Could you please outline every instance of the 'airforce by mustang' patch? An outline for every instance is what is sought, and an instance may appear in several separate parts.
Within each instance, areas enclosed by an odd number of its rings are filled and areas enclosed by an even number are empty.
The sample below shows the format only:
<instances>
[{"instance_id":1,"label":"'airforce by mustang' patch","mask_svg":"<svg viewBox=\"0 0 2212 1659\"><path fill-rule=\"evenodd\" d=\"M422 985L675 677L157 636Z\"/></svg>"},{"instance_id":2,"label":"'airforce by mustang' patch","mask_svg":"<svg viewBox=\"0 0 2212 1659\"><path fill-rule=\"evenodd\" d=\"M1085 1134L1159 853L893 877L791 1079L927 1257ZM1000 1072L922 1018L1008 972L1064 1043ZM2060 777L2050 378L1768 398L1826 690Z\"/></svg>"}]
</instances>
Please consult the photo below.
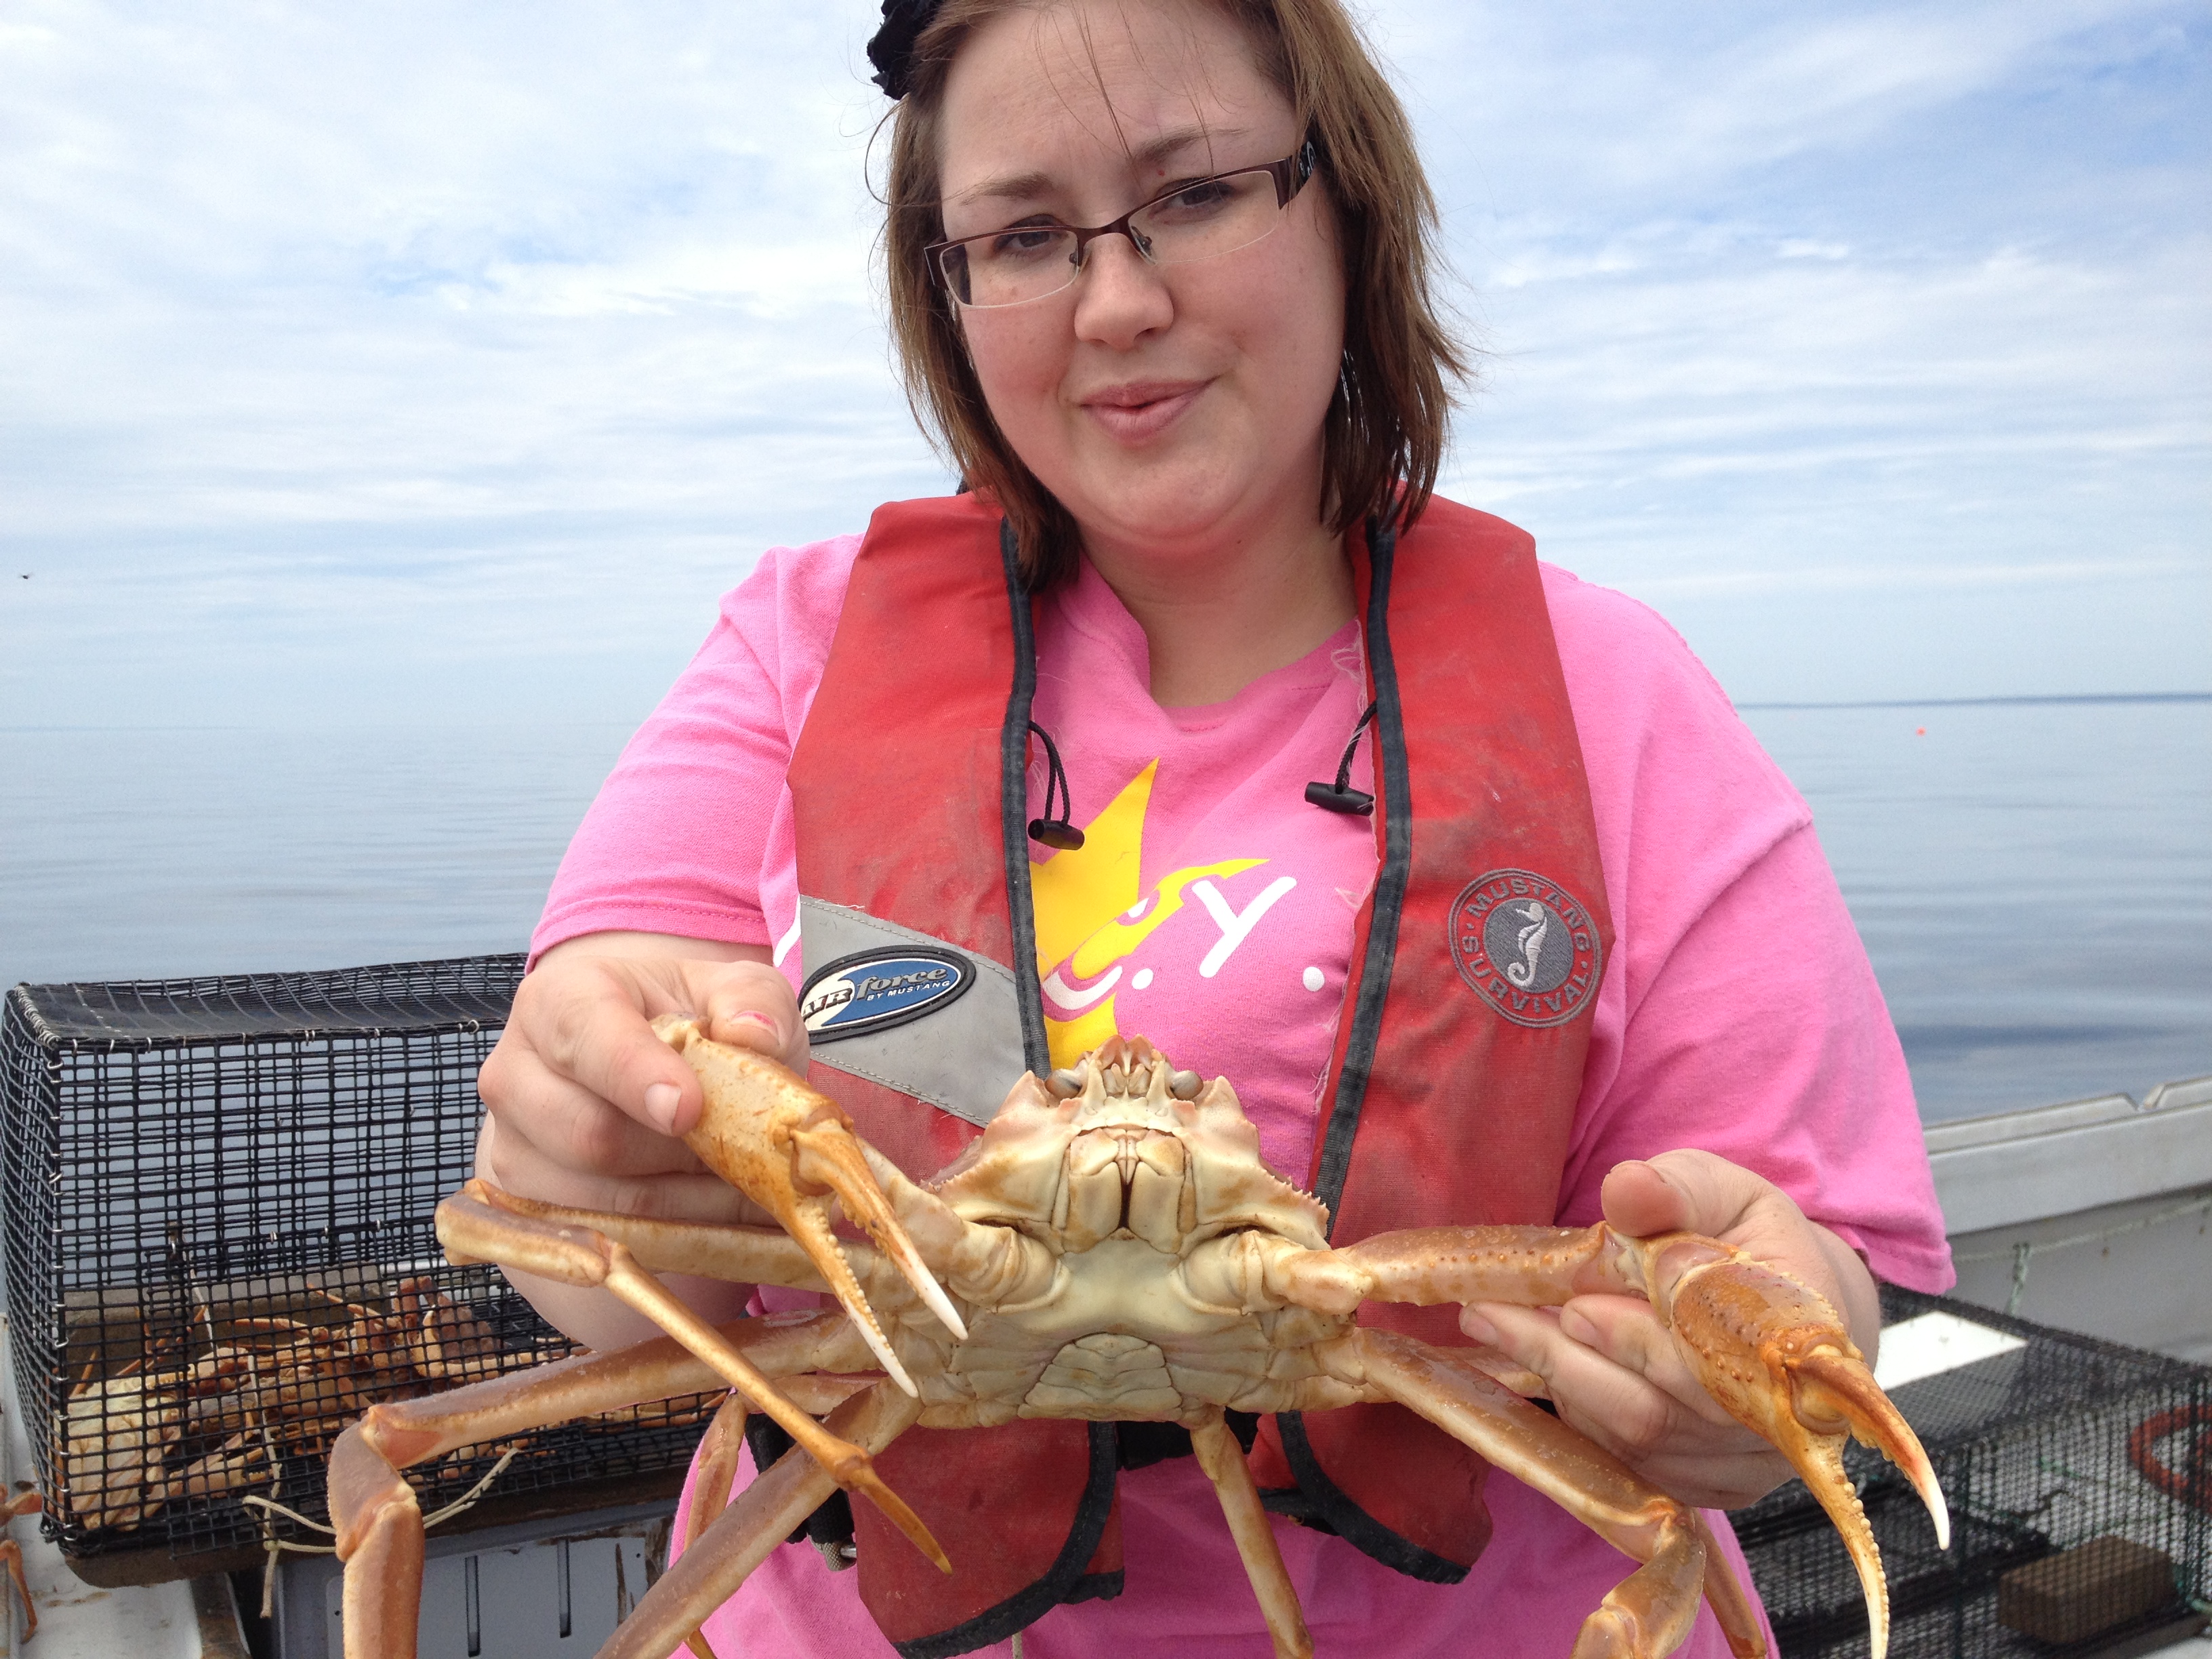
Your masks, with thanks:
<instances>
[{"instance_id":1,"label":"'airforce by mustang' patch","mask_svg":"<svg viewBox=\"0 0 2212 1659\"><path fill-rule=\"evenodd\" d=\"M816 1044L886 1030L926 1015L957 1000L975 981L974 965L956 951L921 946L896 946L848 954L825 965L809 977L800 995L800 1014L811 1042Z\"/></svg>"},{"instance_id":2,"label":"'airforce by mustang' patch","mask_svg":"<svg viewBox=\"0 0 2212 1659\"><path fill-rule=\"evenodd\" d=\"M1602 969L1601 942L1588 909L1556 884L1529 871L1501 868L1468 884L1453 902L1446 924L1454 960L1465 982L1488 1000L1504 1018L1525 1027L1562 1025L1583 1011L1595 996Z\"/></svg>"}]
</instances>

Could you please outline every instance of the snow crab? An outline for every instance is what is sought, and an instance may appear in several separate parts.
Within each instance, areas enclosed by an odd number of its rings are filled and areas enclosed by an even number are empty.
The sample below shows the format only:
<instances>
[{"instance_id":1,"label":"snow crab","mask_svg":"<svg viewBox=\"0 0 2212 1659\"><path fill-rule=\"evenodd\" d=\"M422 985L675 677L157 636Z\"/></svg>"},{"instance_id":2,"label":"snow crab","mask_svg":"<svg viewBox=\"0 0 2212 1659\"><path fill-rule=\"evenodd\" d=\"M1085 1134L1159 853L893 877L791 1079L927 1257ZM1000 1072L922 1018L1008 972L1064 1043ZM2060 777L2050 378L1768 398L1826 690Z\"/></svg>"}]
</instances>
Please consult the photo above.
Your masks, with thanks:
<instances>
[{"instance_id":1,"label":"snow crab","mask_svg":"<svg viewBox=\"0 0 2212 1659\"><path fill-rule=\"evenodd\" d=\"M373 1401L392 1394L416 1392L477 1373L499 1348L496 1335L426 1276L415 1275L392 1287L387 1311L310 1286L288 1300L290 1314L244 1314L201 1303L182 1336L155 1345L112 1375L96 1376L87 1367L53 1423L53 1510L64 1520L96 1530L140 1527L173 1500L210 1498L269 1484L285 1455L320 1455ZM316 1303L343 1311L343 1320L313 1320Z\"/></svg>"},{"instance_id":2,"label":"snow crab","mask_svg":"<svg viewBox=\"0 0 2212 1659\"><path fill-rule=\"evenodd\" d=\"M1067 1071L1021 1079L985 1133L934 1182L917 1184L858 1137L839 1106L757 1054L708 1042L692 1021L667 1018L655 1027L702 1077L708 1107L688 1141L702 1160L776 1217L782 1230L681 1225L566 1210L471 1182L439 1210L439 1236L453 1261L488 1261L611 1292L671 1334L623 1352L584 1356L441 1395L374 1407L333 1450L329 1492L346 1573L343 1629L349 1653L412 1656L418 1614L422 1523L401 1468L462 1445L721 1383L733 1391L708 1430L688 1548L602 1651L602 1659L708 1653L699 1624L837 1487L866 1500L942 1570L955 1571L921 1518L876 1474L872 1457L911 1425L968 1429L1036 1417L1180 1423L1215 1488L1279 1656L1312 1653L1299 1607L1226 1411L1321 1410L1364 1401L1402 1403L1561 1504L1638 1564L1589 1617L1576 1653L1657 1656L1672 1651L1708 1601L1740 1655L1762 1651L1757 1618L1698 1516L1496 1379L1480 1350L1437 1347L1354 1322L1363 1302L1556 1304L1586 1290L1627 1291L1650 1298L1720 1403L1787 1454L1844 1534L1864 1585L1877 1659L1887 1648L1887 1595L1873 1536L1840 1462L1848 1434L1878 1446L1907 1474L1946 1537L1944 1503L1926 1456L1824 1299L1723 1244L1687 1234L1626 1238L1606 1228L1468 1227L1386 1233L1331 1250L1323 1206L1270 1171L1231 1085L1178 1070L1142 1041L1115 1040ZM654 1269L831 1291L842 1308L708 1325L665 1291ZM745 1414L757 1410L797 1445L723 1510ZM830 1230L834 1203L872 1242L842 1243Z\"/></svg>"}]
</instances>

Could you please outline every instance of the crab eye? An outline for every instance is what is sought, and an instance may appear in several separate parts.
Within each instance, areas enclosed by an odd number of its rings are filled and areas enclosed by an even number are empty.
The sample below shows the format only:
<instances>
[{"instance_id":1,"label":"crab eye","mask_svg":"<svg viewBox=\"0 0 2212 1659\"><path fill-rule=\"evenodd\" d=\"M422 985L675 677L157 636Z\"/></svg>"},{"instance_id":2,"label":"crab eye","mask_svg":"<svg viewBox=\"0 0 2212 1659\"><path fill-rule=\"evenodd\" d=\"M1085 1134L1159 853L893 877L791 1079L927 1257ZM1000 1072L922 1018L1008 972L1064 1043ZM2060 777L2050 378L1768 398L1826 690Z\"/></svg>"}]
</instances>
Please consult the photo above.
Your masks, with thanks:
<instances>
[{"instance_id":1,"label":"crab eye","mask_svg":"<svg viewBox=\"0 0 2212 1659\"><path fill-rule=\"evenodd\" d=\"M1079 1062L1075 1067L1056 1070L1049 1073L1045 1081L1045 1087L1058 1099L1066 1100L1082 1092L1087 1079L1088 1062Z\"/></svg>"},{"instance_id":2,"label":"crab eye","mask_svg":"<svg viewBox=\"0 0 2212 1659\"><path fill-rule=\"evenodd\" d=\"M1201 1085L1202 1079L1195 1071L1184 1070L1170 1073L1168 1085L1170 1092L1177 1099L1188 1101L1194 1098Z\"/></svg>"}]
</instances>

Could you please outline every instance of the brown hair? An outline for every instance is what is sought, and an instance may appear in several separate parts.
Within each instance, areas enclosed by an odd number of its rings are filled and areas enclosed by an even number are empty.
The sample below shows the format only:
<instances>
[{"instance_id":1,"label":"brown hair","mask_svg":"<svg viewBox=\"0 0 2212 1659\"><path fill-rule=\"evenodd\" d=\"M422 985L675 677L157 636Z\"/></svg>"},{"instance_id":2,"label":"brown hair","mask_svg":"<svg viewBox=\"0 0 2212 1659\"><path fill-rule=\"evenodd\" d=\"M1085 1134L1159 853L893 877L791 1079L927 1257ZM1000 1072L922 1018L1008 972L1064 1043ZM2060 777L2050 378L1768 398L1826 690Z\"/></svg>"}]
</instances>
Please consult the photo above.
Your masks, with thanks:
<instances>
[{"instance_id":1,"label":"brown hair","mask_svg":"<svg viewBox=\"0 0 2212 1659\"><path fill-rule=\"evenodd\" d=\"M1323 509L1334 532L1372 518L1417 518L1432 493L1449 429L1449 381L1469 378L1466 349L1441 321L1431 290L1430 239L1437 216L1403 109L1339 0L1210 0L1241 27L1252 44L1258 70L1291 104L1315 144L1335 210L1347 281L1345 359L1340 385L1324 418ZM930 279L921 251L943 234L939 195L938 125L949 68L969 33L987 19L1030 0L946 0L914 44L908 90L896 112L888 185L885 246L893 334L911 407L969 486L996 499L1016 532L1029 583L1037 589L1073 573L1080 537L1073 519L1012 451L993 421L963 343L953 303Z\"/></svg>"}]
</instances>

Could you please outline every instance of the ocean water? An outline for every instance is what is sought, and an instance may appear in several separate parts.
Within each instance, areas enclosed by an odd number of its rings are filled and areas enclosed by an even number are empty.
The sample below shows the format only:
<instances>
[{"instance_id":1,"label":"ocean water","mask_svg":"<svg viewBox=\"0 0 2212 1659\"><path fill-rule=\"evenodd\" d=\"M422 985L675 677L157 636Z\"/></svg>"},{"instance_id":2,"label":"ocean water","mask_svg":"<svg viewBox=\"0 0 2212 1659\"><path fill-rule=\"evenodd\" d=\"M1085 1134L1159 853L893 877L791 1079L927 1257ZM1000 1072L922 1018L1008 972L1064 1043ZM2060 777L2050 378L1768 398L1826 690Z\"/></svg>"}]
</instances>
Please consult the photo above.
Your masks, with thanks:
<instances>
[{"instance_id":1,"label":"ocean water","mask_svg":"<svg viewBox=\"0 0 2212 1659\"><path fill-rule=\"evenodd\" d=\"M1933 1121L2124 1091L2139 1098L2159 1082L2212 1074L2212 698L2166 701L2064 701L1911 707L1745 709L1745 717L1805 797L1901 1034L1924 1120Z\"/></svg>"},{"instance_id":2,"label":"ocean water","mask_svg":"<svg viewBox=\"0 0 2212 1659\"><path fill-rule=\"evenodd\" d=\"M1747 708L1745 716L1808 799L1905 1041L1925 1119L1935 1121L2094 1095L2212 1073L2212 699L1878 708ZM617 726L325 730L0 730L0 984L319 968L522 948L568 836L627 735Z\"/></svg>"}]
</instances>

